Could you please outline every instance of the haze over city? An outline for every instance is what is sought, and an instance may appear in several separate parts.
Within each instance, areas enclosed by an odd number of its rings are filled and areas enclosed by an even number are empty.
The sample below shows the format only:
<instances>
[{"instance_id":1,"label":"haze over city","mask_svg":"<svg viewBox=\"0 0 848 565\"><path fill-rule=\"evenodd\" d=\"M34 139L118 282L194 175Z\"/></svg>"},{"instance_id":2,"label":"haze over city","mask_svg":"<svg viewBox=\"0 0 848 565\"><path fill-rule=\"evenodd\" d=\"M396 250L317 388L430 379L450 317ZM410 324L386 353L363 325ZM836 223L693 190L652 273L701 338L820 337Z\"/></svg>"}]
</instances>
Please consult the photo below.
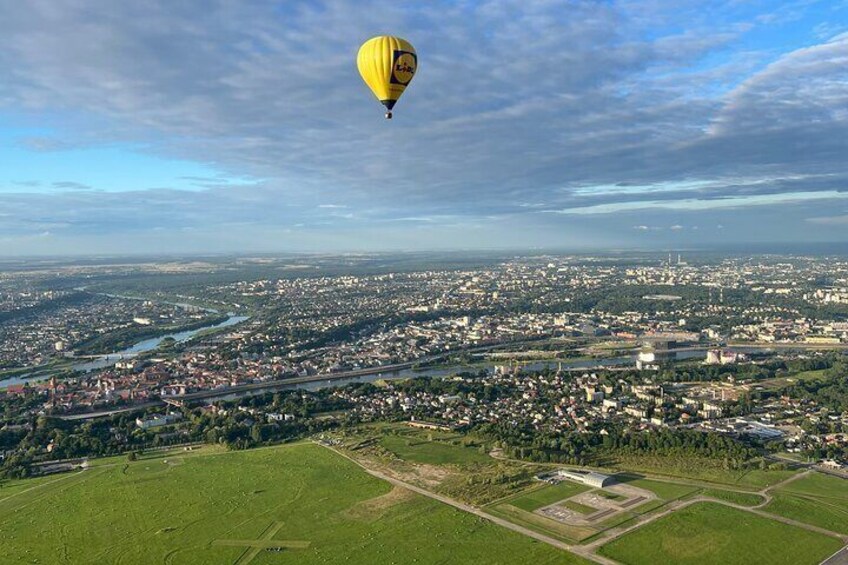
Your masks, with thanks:
<instances>
[{"instance_id":1,"label":"haze over city","mask_svg":"<svg viewBox=\"0 0 848 565\"><path fill-rule=\"evenodd\" d=\"M0 3L0 255L398 250L466 248L698 248L729 244L848 241L848 89L848 5L844 2L556 2L292 2L128 3L52 0ZM389 123L359 77L354 61L360 43L387 31L412 40L420 57L417 76Z\"/></svg>"}]
</instances>

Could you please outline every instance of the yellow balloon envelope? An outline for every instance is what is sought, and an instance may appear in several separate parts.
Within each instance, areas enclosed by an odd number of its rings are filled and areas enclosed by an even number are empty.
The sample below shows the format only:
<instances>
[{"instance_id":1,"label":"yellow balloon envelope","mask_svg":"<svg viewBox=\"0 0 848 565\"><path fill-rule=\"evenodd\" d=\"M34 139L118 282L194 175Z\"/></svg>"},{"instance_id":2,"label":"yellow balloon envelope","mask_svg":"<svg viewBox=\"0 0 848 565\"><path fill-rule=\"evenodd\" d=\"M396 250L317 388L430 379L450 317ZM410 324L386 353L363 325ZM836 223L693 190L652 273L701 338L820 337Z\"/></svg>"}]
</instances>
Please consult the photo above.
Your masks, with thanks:
<instances>
[{"instance_id":1,"label":"yellow balloon envelope","mask_svg":"<svg viewBox=\"0 0 848 565\"><path fill-rule=\"evenodd\" d=\"M363 44L358 52L357 63L358 69L364 81L376 96L387 108L386 118L391 120L393 107L415 75L417 68L417 55L413 46L406 40L392 36L379 36L370 39Z\"/></svg>"}]
</instances>

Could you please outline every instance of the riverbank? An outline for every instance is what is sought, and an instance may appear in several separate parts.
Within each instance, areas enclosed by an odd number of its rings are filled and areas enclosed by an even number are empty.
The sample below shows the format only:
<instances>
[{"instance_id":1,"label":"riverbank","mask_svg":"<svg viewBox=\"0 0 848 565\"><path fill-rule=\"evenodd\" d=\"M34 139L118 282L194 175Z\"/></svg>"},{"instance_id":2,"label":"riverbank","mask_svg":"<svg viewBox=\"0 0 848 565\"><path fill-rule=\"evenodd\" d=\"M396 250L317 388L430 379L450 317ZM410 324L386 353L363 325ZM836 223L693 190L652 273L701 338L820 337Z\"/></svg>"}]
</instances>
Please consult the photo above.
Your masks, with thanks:
<instances>
[{"instance_id":1,"label":"riverbank","mask_svg":"<svg viewBox=\"0 0 848 565\"><path fill-rule=\"evenodd\" d=\"M79 355L109 355L111 351L118 351L132 348L136 344L143 341L169 335L206 328L210 328L227 320L230 316L226 314L218 314L186 324L175 326L135 326L115 331L103 336L98 336L75 347L75 352Z\"/></svg>"},{"instance_id":2,"label":"riverbank","mask_svg":"<svg viewBox=\"0 0 848 565\"><path fill-rule=\"evenodd\" d=\"M33 368L27 372L13 376L0 381L0 388L21 384L47 380L58 371L65 371L86 372L111 366L124 359L132 358L144 353L155 350L166 340L172 340L176 343L184 343L196 337L200 334L206 335L207 333L234 326L249 319L249 316L240 316L229 313L224 316L224 320L213 324L205 324L194 329L179 331L141 340L126 348L113 353L98 355L89 360L82 360L71 358L58 364Z\"/></svg>"}]
</instances>

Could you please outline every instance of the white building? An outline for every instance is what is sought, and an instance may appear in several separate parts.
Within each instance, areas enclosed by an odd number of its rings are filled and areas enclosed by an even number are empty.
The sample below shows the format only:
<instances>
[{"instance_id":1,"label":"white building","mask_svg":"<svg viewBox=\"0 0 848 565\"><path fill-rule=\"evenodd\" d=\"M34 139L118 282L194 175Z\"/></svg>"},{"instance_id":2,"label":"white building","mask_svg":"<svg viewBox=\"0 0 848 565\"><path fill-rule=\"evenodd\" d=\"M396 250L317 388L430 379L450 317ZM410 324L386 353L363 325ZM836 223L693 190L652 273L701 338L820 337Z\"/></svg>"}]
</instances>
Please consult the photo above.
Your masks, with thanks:
<instances>
[{"instance_id":1,"label":"white building","mask_svg":"<svg viewBox=\"0 0 848 565\"><path fill-rule=\"evenodd\" d=\"M558 470L556 475L560 478L572 480L595 488L602 488L610 486L616 482L612 477L599 473L590 471L568 470Z\"/></svg>"}]
</instances>

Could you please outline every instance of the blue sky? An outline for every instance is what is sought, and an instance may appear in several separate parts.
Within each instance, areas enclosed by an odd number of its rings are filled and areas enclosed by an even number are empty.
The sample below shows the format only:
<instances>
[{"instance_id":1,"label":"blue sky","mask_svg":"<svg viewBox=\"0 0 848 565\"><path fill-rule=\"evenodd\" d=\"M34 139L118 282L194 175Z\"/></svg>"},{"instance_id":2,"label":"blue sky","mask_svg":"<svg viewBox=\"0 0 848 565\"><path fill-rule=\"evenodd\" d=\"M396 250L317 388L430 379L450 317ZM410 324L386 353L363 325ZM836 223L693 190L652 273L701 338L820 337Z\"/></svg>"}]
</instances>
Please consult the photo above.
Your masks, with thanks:
<instances>
[{"instance_id":1,"label":"blue sky","mask_svg":"<svg viewBox=\"0 0 848 565\"><path fill-rule=\"evenodd\" d=\"M0 255L175 252L342 251L514 247L587 249L608 247L687 248L735 243L848 241L848 1L596 1L520 0L439 2L311 1L114 2L95 0L0 0L0 211ZM355 55L361 41L384 32L410 39L419 53L419 72L389 122L355 71Z\"/></svg>"}]
</instances>

